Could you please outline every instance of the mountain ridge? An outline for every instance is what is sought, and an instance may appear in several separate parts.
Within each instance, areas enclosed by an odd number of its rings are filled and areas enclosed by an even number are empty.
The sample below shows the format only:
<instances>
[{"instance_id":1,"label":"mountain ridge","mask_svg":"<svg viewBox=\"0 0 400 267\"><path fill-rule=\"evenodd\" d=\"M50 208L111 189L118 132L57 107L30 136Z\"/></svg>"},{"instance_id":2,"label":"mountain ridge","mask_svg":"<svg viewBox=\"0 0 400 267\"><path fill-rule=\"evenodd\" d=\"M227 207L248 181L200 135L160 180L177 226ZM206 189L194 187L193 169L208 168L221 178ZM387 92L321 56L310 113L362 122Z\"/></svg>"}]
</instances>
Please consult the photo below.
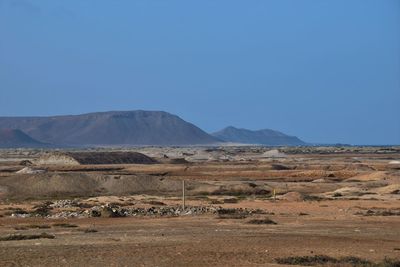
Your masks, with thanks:
<instances>
[{"instance_id":1,"label":"mountain ridge","mask_svg":"<svg viewBox=\"0 0 400 267\"><path fill-rule=\"evenodd\" d=\"M22 131L18 129L2 128L0 130L0 148L10 148L31 147L38 147L47 146L47 144L39 142Z\"/></svg>"},{"instance_id":2,"label":"mountain ridge","mask_svg":"<svg viewBox=\"0 0 400 267\"><path fill-rule=\"evenodd\" d=\"M229 126L217 132L209 134L193 124L182 119L178 116L164 111L130 110L132 111L112 111L96 112L73 115L39 116L15 117L0 117L0 128L17 129L22 132L15 135L21 136L21 141L15 141L15 145L19 147L23 144L38 146L58 146L62 147L115 146L131 146L154 145L164 146L185 145L219 145L224 142L259 145L305 145L307 144L295 136L290 136L278 131L267 129L263 129L254 131L246 129ZM27 135L22 138L22 134Z\"/></svg>"},{"instance_id":3,"label":"mountain ridge","mask_svg":"<svg viewBox=\"0 0 400 267\"><path fill-rule=\"evenodd\" d=\"M130 111L112 111L88 113L77 115L40 116L36 117L0 117L0 128L11 128L20 129L39 141L49 143L60 145L74 145L78 146L97 145L197 145L212 144L220 142L217 138L213 137L196 126L182 119L176 115L163 111L155 111L134 110Z\"/></svg>"},{"instance_id":4,"label":"mountain ridge","mask_svg":"<svg viewBox=\"0 0 400 267\"><path fill-rule=\"evenodd\" d=\"M256 144L277 146L284 145L306 145L306 143L295 136L290 136L283 133L279 131L269 129L251 130L243 128L237 128L232 126L228 126L219 131L210 134L215 137L227 142L241 143L246 144Z\"/></svg>"}]
</instances>

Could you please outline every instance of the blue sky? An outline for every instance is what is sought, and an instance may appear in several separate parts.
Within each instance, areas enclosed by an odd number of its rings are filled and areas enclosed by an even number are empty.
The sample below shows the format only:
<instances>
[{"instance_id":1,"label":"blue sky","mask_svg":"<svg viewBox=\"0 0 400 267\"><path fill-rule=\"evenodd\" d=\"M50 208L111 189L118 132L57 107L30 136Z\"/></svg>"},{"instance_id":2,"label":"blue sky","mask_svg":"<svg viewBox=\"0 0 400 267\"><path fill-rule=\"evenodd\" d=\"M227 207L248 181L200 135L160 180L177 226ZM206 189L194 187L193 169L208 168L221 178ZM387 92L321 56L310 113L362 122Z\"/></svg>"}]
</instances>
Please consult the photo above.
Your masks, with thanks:
<instances>
[{"instance_id":1,"label":"blue sky","mask_svg":"<svg viewBox=\"0 0 400 267\"><path fill-rule=\"evenodd\" d=\"M400 144L400 0L258 0L245 1L225 0L180 1L150 0L0 0L0 116L76 114L94 111L146 109L167 111L178 115L207 131L215 131L229 125L251 129L270 128L301 137L304 141L361 144Z\"/></svg>"}]
</instances>

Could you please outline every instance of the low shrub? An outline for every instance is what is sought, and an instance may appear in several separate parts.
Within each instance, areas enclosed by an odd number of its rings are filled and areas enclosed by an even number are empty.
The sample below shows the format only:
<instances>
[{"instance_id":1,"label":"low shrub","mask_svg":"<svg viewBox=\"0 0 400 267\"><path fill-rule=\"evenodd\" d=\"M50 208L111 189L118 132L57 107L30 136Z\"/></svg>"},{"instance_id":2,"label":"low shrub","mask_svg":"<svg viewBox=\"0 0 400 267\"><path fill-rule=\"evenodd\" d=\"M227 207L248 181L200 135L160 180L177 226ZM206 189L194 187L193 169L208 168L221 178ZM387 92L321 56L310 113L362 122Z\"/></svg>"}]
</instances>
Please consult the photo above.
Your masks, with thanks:
<instances>
[{"instance_id":1,"label":"low shrub","mask_svg":"<svg viewBox=\"0 0 400 267\"><path fill-rule=\"evenodd\" d=\"M78 225L66 223L57 223L53 224L54 227L69 228L74 228L78 227Z\"/></svg>"},{"instance_id":2,"label":"low shrub","mask_svg":"<svg viewBox=\"0 0 400 267\"><path fill-rule=\"evenodd\" d=\"M269 224L275 225L278 224L274 221L268 218L263 218L265 219L253 219L247 222L250 224L258 224L256 225Z\"/></svg>"},{"instance_id":3,"label":"low shrub","mask_svg":"<svg viewBox=\"0 0 400 267\"><path fill-rule=\"evenodd\" d=\"M12 234L4 237L0 237L0 241L13 241L24 240L39 239L43 238L48 239L53 239L56 237L53 235L45 233L40 233L42 234L23 235L19 234Z\"/></svg>"}]
</instances>

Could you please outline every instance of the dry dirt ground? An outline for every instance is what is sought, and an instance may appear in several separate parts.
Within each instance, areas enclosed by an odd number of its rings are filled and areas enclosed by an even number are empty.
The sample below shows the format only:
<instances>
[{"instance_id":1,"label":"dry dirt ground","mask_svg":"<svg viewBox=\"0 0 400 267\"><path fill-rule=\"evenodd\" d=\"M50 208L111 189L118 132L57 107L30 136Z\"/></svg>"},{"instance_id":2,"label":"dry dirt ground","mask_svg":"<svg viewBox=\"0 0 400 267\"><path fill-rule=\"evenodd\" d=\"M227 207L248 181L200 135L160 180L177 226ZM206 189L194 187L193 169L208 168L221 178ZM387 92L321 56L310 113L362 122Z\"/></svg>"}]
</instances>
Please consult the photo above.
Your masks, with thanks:
<instances>
[{"instance_id":1,"label":"dry dirt ground","mask_svg":"<svg viewBox=\"0 0 400 267\"><path fill-rule=\"evenodd\" d=\"M400 250L400 148L281 148L279 157L275 157L265 149L240 147L215 149L193 148L142 148L137 150L159 160L160 164L146 165L91 165L83 166L35 165L36 161L42 152L33 150L4 150L0 152L0 266L290 266L278 263L281 258L323 255L336 259L350 256L370 262L363 264L355 261L341 262L308 262L314 266L399 266ZM186 182L186 212L180 211L182 179ZM392 260L390 264L372 265L381 262L386 258ZM184 158L176 164L169 160ZM207 211L198 211L199 207L207 207ZM296 263L307 265L305 261L292 261ZM172 209L172 213L157 212ZM17 173L28 164L29 168Z\"/></svg>"}]
</instances>

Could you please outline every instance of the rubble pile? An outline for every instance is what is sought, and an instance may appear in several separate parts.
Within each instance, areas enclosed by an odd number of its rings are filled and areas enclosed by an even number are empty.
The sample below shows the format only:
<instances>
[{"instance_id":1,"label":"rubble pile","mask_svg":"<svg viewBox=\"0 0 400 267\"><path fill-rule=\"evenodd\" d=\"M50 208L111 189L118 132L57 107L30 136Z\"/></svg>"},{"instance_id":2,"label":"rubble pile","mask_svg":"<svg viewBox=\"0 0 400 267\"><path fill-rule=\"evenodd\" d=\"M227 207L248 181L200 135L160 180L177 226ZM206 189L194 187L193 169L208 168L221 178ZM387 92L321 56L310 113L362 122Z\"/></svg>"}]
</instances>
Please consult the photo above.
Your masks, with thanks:
<instances>
[{"instance_id":1,"label":"rubble pile","mask_svg":"<svg viewBox=\"0 0 400 267\"><path fill-rule=\"evenodd\" d=\"M107 204L103 206L95 206L89 210L89 217L119 217L142 216L170 216L189 215L212 214L216 213L218 209L217 207L209 206L198 206L186 207L184 211L181 206L159 207L142 208L138 207L128 208L124 207L124 208L114 205Z\"/></svg>"},{"instance_id":2,"label":"rubble pile","mask_svg":"<svg viewBox=\"0 0 400 267\"><path fill-rule=\"evenodd\" d=\"M400 210L381 209L379 209L371 210L373 209L369 209L365 212L356 212L355 215L370 216L400 216Z\"/></svg>"},{"instance_id":3,"label":"rubble pile","mask_svg":"<svg viewBox=\"0 0 400 267\"><path fill-rule=\"evenodd\" d=\"M66 199L68 200L58 200L49 205L50 207L55 208L66 208L79 207L79 205L78 201L74 200L70 200Z\"/></svg>"},{"instance_id":4,"label":"rubble pile","mask_svg":"<svg viewBox=\"0 0 400 267\"><path fill-rule=\"evenodd\" d=\"M170 217L188 215L216 214L227 213L235 213L248 215L257 214L265 214L265 211L258 209L245 209L241 208L237 209L229 209L229 211L219 206L189 206L184 209L180 206L163 206L144 208L146 207L122 207L115 204L98 205L87 208L82 208L82 204L73 200L59 200L52 203L46 203L40 206L40 209L46 210L46 212L36 212L38 211L19 213L13 213L11 217L25 217L62 218L77 218L100 217L132 217L137 216L143 217L147 216L158 217ZM72 210L62 210L58 211L53 209L61 209L64 208L68 208Z\"/></svg>"}]
</instances>

